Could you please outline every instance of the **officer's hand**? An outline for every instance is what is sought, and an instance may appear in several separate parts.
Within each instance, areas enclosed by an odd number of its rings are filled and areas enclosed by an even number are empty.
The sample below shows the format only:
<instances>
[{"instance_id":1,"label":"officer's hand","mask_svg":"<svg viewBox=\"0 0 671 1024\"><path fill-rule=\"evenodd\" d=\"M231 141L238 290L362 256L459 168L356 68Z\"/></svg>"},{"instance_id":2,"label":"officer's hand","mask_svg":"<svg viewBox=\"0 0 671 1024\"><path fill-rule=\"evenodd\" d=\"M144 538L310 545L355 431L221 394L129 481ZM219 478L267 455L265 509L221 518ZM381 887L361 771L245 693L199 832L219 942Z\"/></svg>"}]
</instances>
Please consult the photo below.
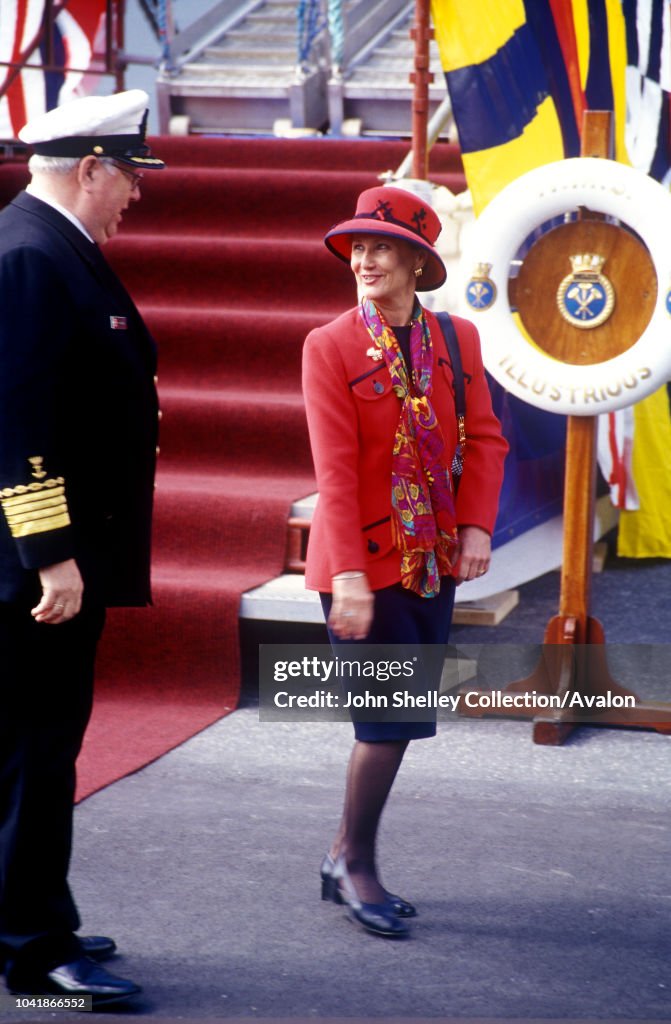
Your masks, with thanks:
<instances>
[{"instance_id":1,"label":"officer's hand","mask_svg":"<svg viewBox=\"0 0 671 1024\"><path fill-rule=\"evenodd\" d=\"M81 608L83 589L83 582L76 561L72 559L40 569L39 574L43 592L40 602L31 612L36 621L49 624L59 624L67 621L77 615Z\"/></svg>"}]
</instances>

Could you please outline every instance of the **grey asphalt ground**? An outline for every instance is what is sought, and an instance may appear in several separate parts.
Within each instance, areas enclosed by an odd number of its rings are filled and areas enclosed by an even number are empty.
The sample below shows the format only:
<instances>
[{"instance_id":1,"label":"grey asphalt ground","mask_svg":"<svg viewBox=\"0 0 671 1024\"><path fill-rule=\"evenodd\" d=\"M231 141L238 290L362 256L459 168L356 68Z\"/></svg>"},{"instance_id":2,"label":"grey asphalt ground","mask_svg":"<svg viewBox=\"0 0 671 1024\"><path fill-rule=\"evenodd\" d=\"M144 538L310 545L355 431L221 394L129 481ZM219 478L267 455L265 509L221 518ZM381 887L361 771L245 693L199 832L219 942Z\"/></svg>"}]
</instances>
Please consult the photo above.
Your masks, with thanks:
<instances>
[{"instance_id":1,"label":"grey asphalt ground","mask_svg":"<svg viewBox=\"0 0 671 1024\"><path fill-rule=\"evenodd\" d=\"M142 1015L153 1021L247 1019L342 1021L501 1020L671 1020L671 737L644 731L582 727L561 747L535 746L527 721L449 719L434 740L411 744L383 821L379 856L386 886L416 903L420 912L408 940L392 941L369 935L348 920L343 909L319 900L318 865L338 818L352 728L346 723L260 722L257 708L248 705L146 768L85 800L76 810L76 840L72 879L86 931L114 935L122 952L108 967L143 984L144 993L132 1006L102 1013L111 1023ZM595 579L594 613L602 615L608 638L618 642L619 666L645 683L645 695L671 700L667 676L650 670L661 662L645 645L665 642L671 617L671 563L627 563L612 559ZM453 633L455 642L485 644L495 664L499 645L536 643L557 603L557 573L524 586L520 606L496 629L461 627ZM4 1003L0 1021L82 1020L81 1014L13 1011Z\"/></svg>"}]
</instances>

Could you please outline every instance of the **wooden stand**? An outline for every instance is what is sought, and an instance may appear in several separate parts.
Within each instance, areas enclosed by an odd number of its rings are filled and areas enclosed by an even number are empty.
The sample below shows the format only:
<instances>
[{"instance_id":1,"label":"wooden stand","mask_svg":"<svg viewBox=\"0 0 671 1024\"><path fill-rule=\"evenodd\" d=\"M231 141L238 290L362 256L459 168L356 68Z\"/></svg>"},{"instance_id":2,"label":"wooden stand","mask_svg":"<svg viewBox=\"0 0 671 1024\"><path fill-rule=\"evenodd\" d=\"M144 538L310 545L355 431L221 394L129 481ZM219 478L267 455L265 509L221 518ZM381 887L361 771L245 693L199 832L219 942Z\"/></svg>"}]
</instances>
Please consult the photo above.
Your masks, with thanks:
<instances>
[{"instance_id":1,"label":"wooden stand","mask_svg":"<svg viewBox=\"0 0 671 1024\"><path fill-rule=\"evenodd\" d=\"M492 697L491 706L484 710L461 703L461 713L474 717L490 714L532 718L534 743L560 745L579 723L645 728L671 734L671 704L641 702L632 691L625 689L612 678L607 664L604 633L601 623L590 615L596 468L596 417L568 417L564 502L564 542L558 615L552 618L546 627L543 652L538 665L529 677L507 685L499 695L525 693L529 695L529 707L509 709L495 707L502 701L493 693L482 691L483 695ZM610 112L586 112L581 156L609 157L612 119ZM620 703L620 698L634 698L635 708L600 707L587 710L559 709L539 714L531 699L532 694L569 699L574 692L586 698Z\"/></svg>"}]
</instances>

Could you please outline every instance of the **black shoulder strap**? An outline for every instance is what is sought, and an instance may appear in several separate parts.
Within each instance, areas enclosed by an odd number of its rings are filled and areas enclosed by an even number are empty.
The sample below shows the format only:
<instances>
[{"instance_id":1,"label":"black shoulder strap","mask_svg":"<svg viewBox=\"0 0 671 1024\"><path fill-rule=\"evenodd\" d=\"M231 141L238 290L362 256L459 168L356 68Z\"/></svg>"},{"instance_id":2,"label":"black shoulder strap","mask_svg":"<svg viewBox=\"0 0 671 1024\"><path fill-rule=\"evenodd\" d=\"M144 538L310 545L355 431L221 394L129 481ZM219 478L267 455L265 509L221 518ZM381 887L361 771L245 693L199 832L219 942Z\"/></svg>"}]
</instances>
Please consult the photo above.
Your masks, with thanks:
<instances>
[{"instance_id":1,"label":"black shoulder strap","mask_svg":"<svg viewBox=\"0 0 671 1024\"><path fill-rule=\"evenodd\" d=\"M463 369L459 344L455 328L450 315L444 311L435 314L441 328L445 344L452 368L454 381L455 401L455 408L458 419L466 416L465 386Z\"/></svg>"}]
</instances>

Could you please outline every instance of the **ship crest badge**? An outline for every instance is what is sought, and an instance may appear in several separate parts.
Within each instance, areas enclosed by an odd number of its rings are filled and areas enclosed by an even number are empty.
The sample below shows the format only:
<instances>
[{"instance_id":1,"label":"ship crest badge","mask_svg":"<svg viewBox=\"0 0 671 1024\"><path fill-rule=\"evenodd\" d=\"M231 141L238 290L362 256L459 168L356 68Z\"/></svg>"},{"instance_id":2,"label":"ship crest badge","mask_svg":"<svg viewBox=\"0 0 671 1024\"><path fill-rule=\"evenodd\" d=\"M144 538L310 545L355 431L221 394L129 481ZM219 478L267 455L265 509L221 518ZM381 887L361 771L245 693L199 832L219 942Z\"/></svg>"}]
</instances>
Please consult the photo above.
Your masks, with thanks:
<instances>
[{"instance_id":1,"label":"ship crest badge","mask_svg":"<svg viewBox=\"0 0 671 1024\"><path fill-rule=\"evenodd\" d=\"M557 303L560 314L567 322L580 329L592 329L602 324L611 316L615 303L615 294L612 284L602 272L606 258L594 253L582 253L569 256L573 272L566 276L560 283L557 294Z\"/></svg>"},{"instance_id":2,"label":"ship crest badge","mask_svg":"<svg viewBox=\"0 0 671 1024\"><path fill-rule=\"evenodd\" d=\"M496 300L497 294L496 286L489 276L492 267L492 263L478 263L466 287L466 300L470 308L475 311L483 311L491 308Z\"/></svg>"}]
</instances>

